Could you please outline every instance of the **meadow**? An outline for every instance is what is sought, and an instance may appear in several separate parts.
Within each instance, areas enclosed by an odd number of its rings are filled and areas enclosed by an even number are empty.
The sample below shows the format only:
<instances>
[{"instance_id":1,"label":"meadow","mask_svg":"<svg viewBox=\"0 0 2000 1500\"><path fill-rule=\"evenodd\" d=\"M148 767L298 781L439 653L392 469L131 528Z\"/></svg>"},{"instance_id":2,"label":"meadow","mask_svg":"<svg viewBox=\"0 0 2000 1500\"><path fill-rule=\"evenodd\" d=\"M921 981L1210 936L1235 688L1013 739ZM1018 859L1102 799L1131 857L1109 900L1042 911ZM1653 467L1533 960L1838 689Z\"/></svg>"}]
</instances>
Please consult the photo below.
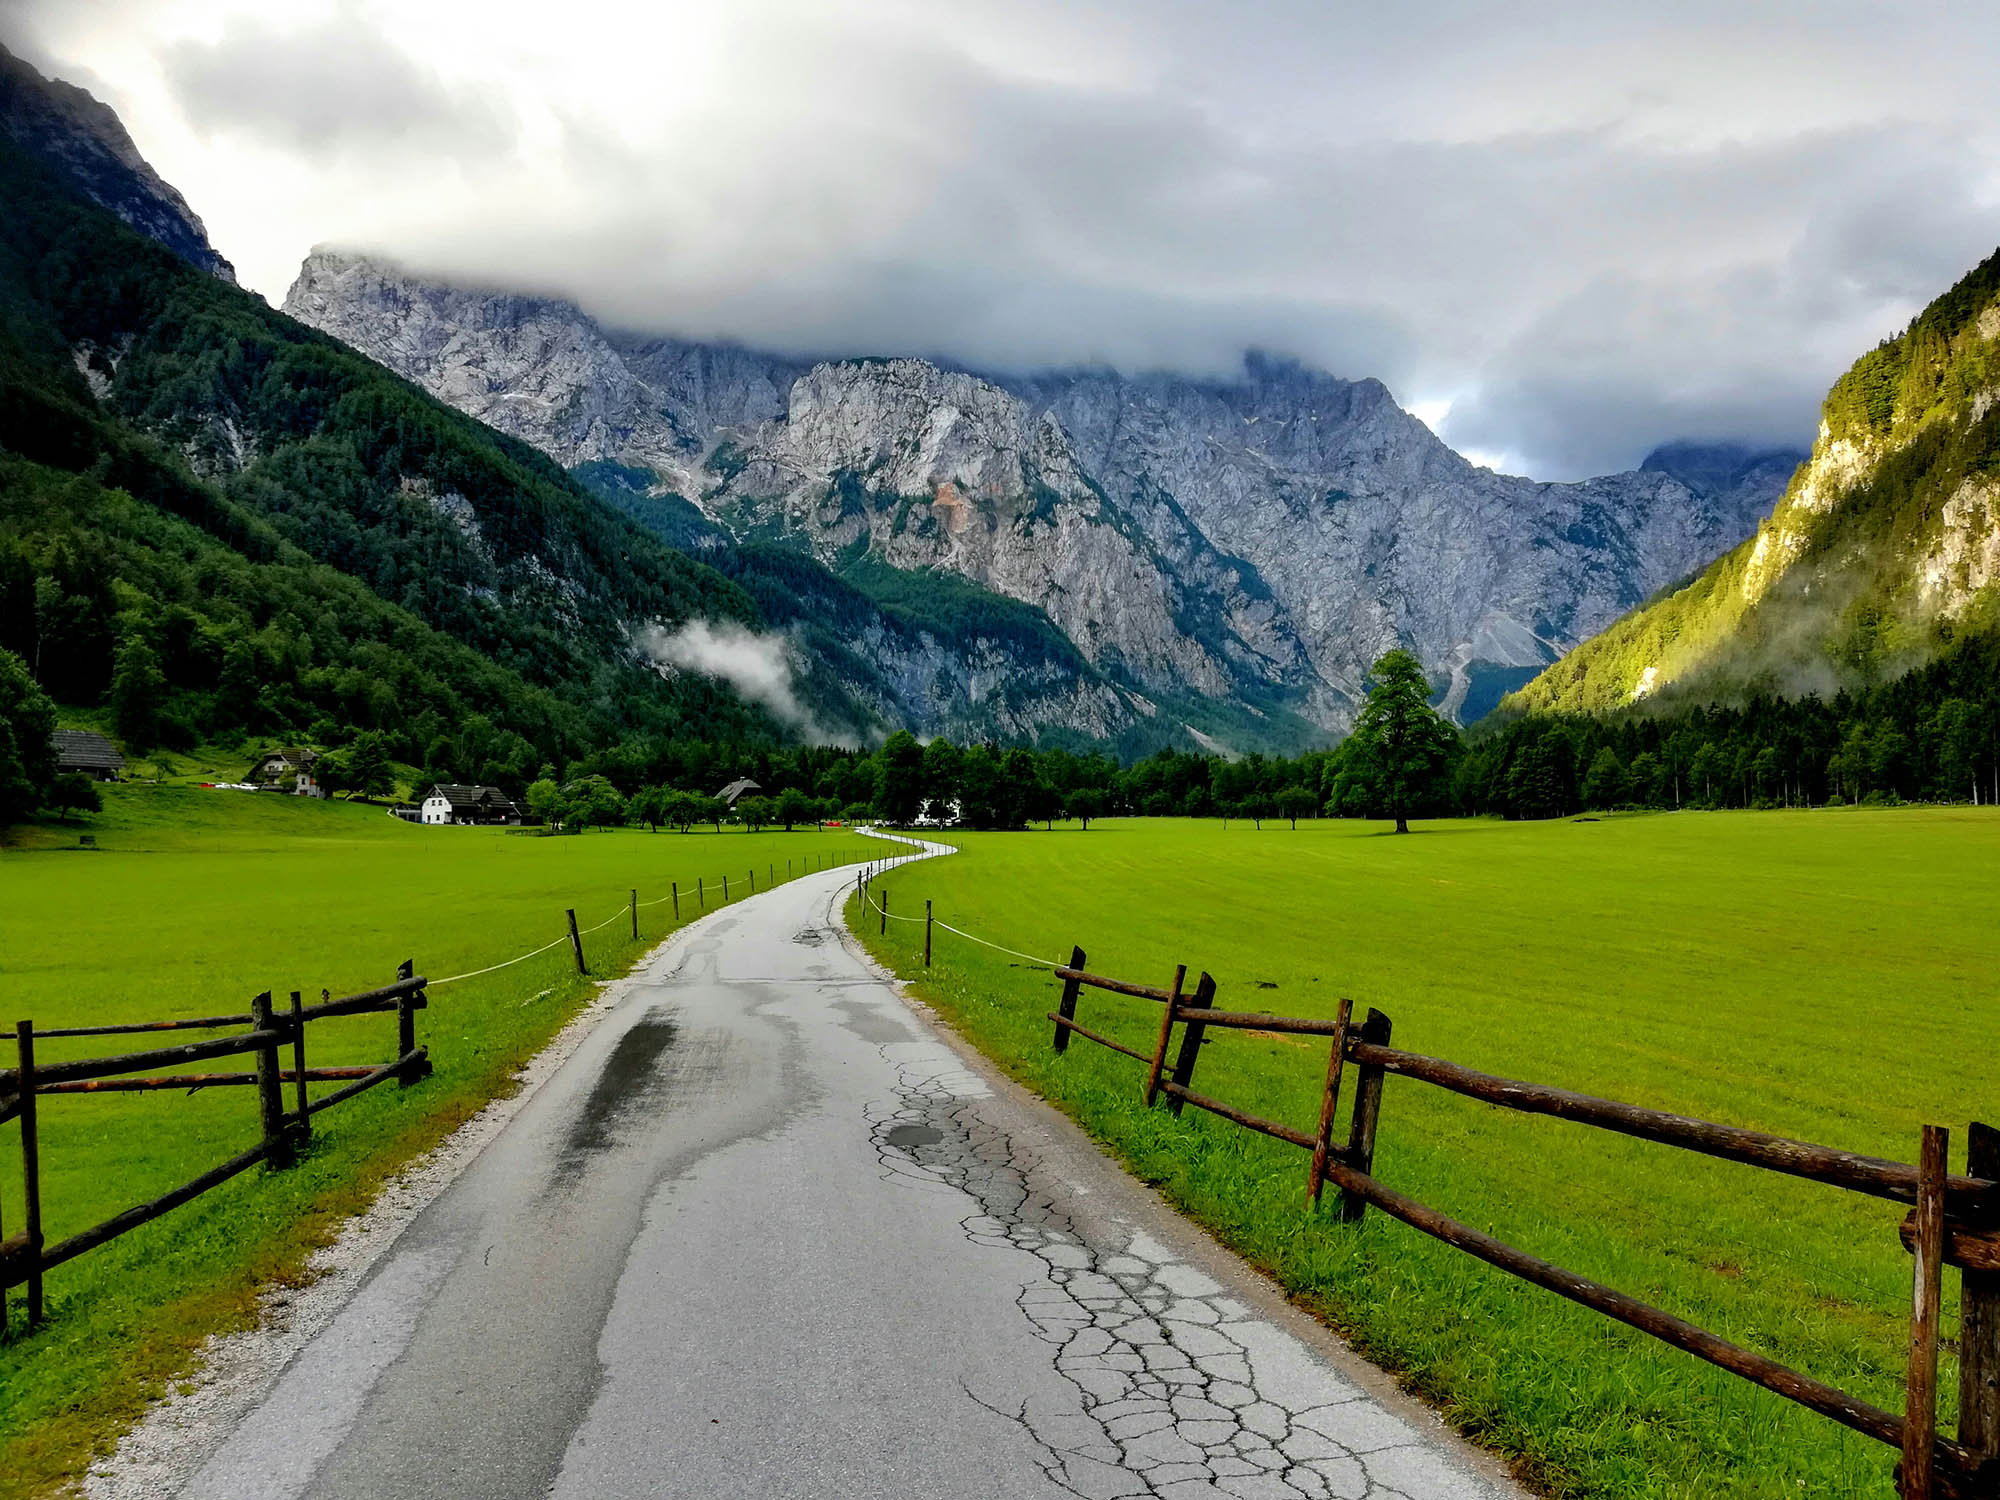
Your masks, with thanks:
<instances>
[{"instance_id":1,"label":"meadow","mask_svg":"<svg viewBox=\"0 0 2000 1500\"><path fill-rule=\"evenodd\" d=\"M1081 944L1092 971L1165 986L1178 962L1215 975L1218 1006L1325 1017L1343 996L1391 1015L1398 1045L1494 1072L1909 1161L1924 1122L1952 1126L1958 1163L1967 1120L1998 1118L2000 814L1970 808L1656 814L1544 823L1446 822L1393 838L1377 823L1126 820L1014 834L952 835L962 852L883 875L893 912L937 917L1020 953L1064 960ZM1079 1039L1058 1058L1046 1019L1059 987L1045 968L937 931L934 967L921 967L922 925L864 917L848 902L855 930L963 1034L1099 1137L1131 1166L1551 1495L1681 1500L1892 1494L1890 1450L1373 1213L1358 1227L1303 1210L1304 1154L1206 1115L1141 1109L1142 1067ZM1899 1412L1911 1276L1893 1205L1552 1120L1523 1117L1391 1077L1382 1111L1376 1176L1455 1217ZM1229 1102L1310 1130L1325 1066L1319 1041L1210 1033L1195 1086ZM1077 1018L1150 1052L1158 1006L1085 990ZM1948 1272L1946 1337L1956 1334L1955 1278ZM1946 1430L1957 1378L1946 1350Z\"/></svg>"},{"instance_id":2,"label":"meadow","mask_svg":"<svg viewBox=\"0 0 2000 1500\"><path fill-rule=\"evenodd\" d=\"M658 833L627 829L550 838L518 829L413 827L371 806L168 786L107 786L105 810L87 823L13 829L0 846L0 1023L27 1017L43 1028L241 1012L258 991L344 994L387 982L405 957L434 981L484 968L561 938L550 951L505 969L435 986L418 1028L437 1072L417 1089L379 1088L314 1119L314 1146L294 1170L251 1173L48 1275L49 1321L33 1336L22 1335L22 1292L12 1292L11 1338L0 1343L0 1497L43 1494L74 1475L148 1399L185 1373L202 1338L251 1318L258 1293L298 1278L310 1253L369 1200L387 1175L507 1089L514 1072L591 996L675 928L669 882L682 887L681 923L697 918L696 879L714 910L725 874L732 900L792 872L864 853L871 841L848 830ZM45 1099L41 1113L44 1229L52 1241L162 1192L251 1145L258 1135L253 1090L221 1089L195 1094L104 1095ZM315 1024L310 1037L312 1066L383 1061L393 1054L394 1018L373 1015ZM20 1228L22 1204L17 1131L0 1129L0 1233ZM117 1037L44 1042L40 1060L134 1050L152 1040ZM590 978L576 975L563 913L573 906L584 929ZM632 941L626 902L637 887L642 937Z\"/></svg>"}]
</instances>

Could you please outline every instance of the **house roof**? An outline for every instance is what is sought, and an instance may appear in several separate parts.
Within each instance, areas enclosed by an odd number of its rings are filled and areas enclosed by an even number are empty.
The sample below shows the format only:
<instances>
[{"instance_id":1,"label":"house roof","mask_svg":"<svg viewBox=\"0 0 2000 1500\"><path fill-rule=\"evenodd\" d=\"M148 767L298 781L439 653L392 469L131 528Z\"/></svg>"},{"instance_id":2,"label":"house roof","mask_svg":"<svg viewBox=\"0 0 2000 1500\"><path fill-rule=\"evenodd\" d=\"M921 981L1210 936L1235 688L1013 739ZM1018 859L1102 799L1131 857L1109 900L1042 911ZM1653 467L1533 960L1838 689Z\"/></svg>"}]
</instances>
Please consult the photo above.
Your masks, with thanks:
<instances>
[{"instance_id":1,"label":"house roof","mask_svg":"<svg viewBox=\"0 0 2000 1500\"><path fill-rule=\"evenodd\" d=\"M454 811L488 808L518 811L514 803L498 788L482 785L440 783L433 785L425 795L425 801L434 796L441 796L447 799Z\"/></svg>"},{"instance_id":2,"label":"house roof","mask_svg":"<svg viewBox=\"0 0 2000 1500\"><path fill-rule=\"evenodd\" d=\"M723 788L717 795L718 799L732 806L741 797L749 793L762 791L761 785L745 777L732 782Z\"/></svg>"},{"instance_id":3,"label":"house roof","mask_svg":"<svg viewBox=\"0 0 2000 1500\"><path fill-rule=\"evenodd\" d=\"M57 757L59 769L123 770L126 763L123 756L108 738L96 732L77 730L57 730L51 734L51 745Z\"/></svg>"},{"instance_id":4,"label":"house roof","mask_svg":"<svg viewBox=\"0 0 2000 1500\"><path fill-rule=\"evenodd\" d=\"M258 759L251 768L253 776L274 762L279 762L278 775L285 768L308 771L320 757L320 753L312 748L287 747L269 751Z\"/></svg>"}]
</instances>

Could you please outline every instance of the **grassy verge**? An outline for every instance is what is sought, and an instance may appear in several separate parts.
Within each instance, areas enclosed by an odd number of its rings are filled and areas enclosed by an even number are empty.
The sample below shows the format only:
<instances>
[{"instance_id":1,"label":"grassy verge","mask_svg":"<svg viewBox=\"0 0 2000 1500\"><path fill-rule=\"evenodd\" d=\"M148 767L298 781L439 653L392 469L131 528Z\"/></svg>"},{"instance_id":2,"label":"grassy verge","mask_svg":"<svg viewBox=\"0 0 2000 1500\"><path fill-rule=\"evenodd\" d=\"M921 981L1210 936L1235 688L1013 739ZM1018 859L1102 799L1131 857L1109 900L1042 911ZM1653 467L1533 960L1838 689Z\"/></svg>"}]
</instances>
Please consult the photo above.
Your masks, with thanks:
<instances>
[{"instance_id":1,"label":"grassy verge","mask_svg":"<svg viewBox=\"0 0 2000 1500\"><path fill-rule=\"evenodd\" d=\"M894 913L924 910L1009 948L1057 959L1082 944L1095 971L1166 984L1177 961L1216 975L1219 1006L1328 1016L1342 994L1391 1014L1399 1044L1485 1069L1910 1161L1920 1126L2000 1115L1993 1084L2000 815L1966 809L1647 816L1537 825L1434 824L1403 840L1351 823L1105 822L1080 831L954 837L964 852L883 876ZM922 925L862 919L849 915L870 948L1010 1073L1065 1108L1131 1166L1553 1495L1683 1500L1890 1494L1891 1453L1880 1446L1374 1214L1354 1228L1303 1211L1304 1154L1191 1110L1179 1121L1139 1108L1140 1065L1080 1041L1059 1059L1049 1045L1055 983L1041 967L938 933L934 968L921 968ZM1376 1163L1383 1180L1507 1241L1679 1313L1889 1409L1899 1411L1910 1274L1891 1205L1550 1120L1517 1116L1391 1078ZM1226 1100L1309 1129L1325 1064L1318 1043L1229 1033L1203 1051L1198 1086ZM1149 1051L1158 1007L1087 991L1078 1018Z\"/></svg>"},{"instance_id":2,"label":"grassy verge","mask_svg":"<svg viewBox=\"0 0 2000 1500\"><path fill-rule=\"evenodd\" d=\"M568 906L586 928L616 918L584 939L592 977L578 977L566 944L518 965L435 989L418 1025L437 1075L408 1093L386 1086L316 1118L312 1152L291 1172L253 1172L48 1276L49 1323L25 1337L15 1291L11 1339L0 1344L0 1498L50 1494L75 1479L147 1402L187 1375L202 1339L251 1319L260 1292L298 1278L309 1255L370 1201L386 1176L511 1086L512 1075L592 994L675 928L669 882L682 886L681 922L717 904L724 875L731 899L869 844L849 831L659 834L625 830L551 839L503 829L420 828L388 818L380 808L168 786L107 788L107 809L89 825L100 849L78 850L75 827L18 830L0 857L7 1023L24 1015L47 1027L239 1011L258 990L344 993L386 982L404 957L433 979L486 967L561 936ZM44 1231L54 1240L164 1191L253 1143L257 1127L253 1090L229 1089L196 1094L73 1096L42 1101ZM309 1040L313 1066L382 1061L394 1053L394 1018L377 1015L316 1024ZM20 1226L20 1163L15 1131L0 1127L0 1224ZM45 1043L43 1060L123 1050L124 1038ZM624 906L636 886L642 906L640 940L632 940Z\"/></svg>"}]
</instances>

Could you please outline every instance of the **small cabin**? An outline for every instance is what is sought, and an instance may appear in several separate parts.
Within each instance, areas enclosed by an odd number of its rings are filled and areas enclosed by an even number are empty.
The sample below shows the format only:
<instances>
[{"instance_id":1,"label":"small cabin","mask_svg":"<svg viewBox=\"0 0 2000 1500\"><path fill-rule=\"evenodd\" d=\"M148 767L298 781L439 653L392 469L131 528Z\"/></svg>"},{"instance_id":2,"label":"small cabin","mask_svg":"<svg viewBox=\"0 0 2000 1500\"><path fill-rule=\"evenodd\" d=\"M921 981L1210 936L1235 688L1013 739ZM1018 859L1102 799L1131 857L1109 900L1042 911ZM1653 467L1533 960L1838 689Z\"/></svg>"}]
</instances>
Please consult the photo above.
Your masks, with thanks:
<instances>
[{"instance_id":1,"label":"small cabin","mask_svg":"<svg viewBox=\"0 0 2000 1500\"><path fill-rule=\"evenodd\" d=\"M306 796L321 797L325 795L316 780L315 769L320 757L319 752L310 748L289 747L271 751L250 768L244 779L248 783L257 787Z\"/></svg>"},{"instance_id":2,"label":"small cabin","mask_svg":"<svg viewBox=\"0 0 2000 1500\"><path fill-rule=\"evenodd\" d=\"M523 820L519 807L499 789L491 786L460 784L436 784L426 793L419 807L419 820L426 825L491 825L518 824Z\"/></svg>"},{"instance_id":3,"label":"small cabin","mask_svg":"<svg viewBox=\"0 0 2000 1500\"><path fill-rule=\"evenodd\" d=\"M59 773L78 773L100 782L120 781L126 763L122 755L110 739L96 732L77 730L56 730L50 738Z\"/></svg>"},{"instance_id":4,"label":"small cabin","mask_svg":"<svg viewBox=\"0 0 2000 1500\"><path fill-rule=\"evenodd\" d=\"M715 795L726 806L733 807L742 796L762 792L761 786L753 780L746 778L731 782Z\"/></svg>"}]
</instances>

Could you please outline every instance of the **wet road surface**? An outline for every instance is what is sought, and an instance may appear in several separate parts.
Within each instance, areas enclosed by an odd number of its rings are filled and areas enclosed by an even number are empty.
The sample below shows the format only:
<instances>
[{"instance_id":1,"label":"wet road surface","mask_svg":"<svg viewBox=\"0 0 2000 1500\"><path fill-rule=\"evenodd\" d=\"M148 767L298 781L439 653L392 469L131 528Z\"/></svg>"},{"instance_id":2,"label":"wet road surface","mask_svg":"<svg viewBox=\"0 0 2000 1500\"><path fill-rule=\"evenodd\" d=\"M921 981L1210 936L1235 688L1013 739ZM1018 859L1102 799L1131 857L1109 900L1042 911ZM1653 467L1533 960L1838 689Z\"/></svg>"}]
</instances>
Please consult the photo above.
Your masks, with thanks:
<instances>
[{"instance_id":1,"label":"wet road surface","mask_svg":"<svg viewBox=\"0 0 2000 1500\"><path fill-rule=\"evenodd\" d=\"M413 1221L347 1304L180 1493L195 1500L616 1500L626 1497L1183 1497L1512 1500L1516 1493L1130 1180L1046 1107L973 1067L906 1006L834 929L848 877L836 871L786 885L711 917L655 954L641 981L451 1187Z\"/></svg>"}]
</instances>

